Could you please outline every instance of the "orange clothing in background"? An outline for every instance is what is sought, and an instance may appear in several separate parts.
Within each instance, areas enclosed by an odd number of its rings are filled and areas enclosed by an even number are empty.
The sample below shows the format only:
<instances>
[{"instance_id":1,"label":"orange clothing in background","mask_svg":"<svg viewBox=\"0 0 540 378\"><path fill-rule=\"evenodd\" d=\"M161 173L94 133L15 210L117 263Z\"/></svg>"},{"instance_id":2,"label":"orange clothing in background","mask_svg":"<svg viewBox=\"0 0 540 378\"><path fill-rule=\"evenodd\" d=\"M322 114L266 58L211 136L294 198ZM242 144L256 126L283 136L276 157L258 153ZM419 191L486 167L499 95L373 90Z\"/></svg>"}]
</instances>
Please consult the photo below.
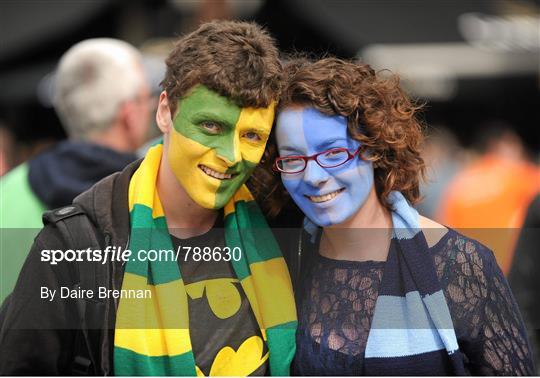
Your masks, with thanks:
<instances>
[{"instance_id":1,"label":"orange clothing in background","mask_svg":"<svg viewBox=\"0 0 540 378\"><path fill-rule=\"evenodd\" d=\"M527 206L540 190L540 170L532 164L524 161L512 161L488 154L480 158L455 176L443 196L437 220L446 225L456 229L468 236L477 239L494 251L498 263L504 273L508 273L511 263L513 251L518 229L522 224Z\"/></svg>"}]
</instances>

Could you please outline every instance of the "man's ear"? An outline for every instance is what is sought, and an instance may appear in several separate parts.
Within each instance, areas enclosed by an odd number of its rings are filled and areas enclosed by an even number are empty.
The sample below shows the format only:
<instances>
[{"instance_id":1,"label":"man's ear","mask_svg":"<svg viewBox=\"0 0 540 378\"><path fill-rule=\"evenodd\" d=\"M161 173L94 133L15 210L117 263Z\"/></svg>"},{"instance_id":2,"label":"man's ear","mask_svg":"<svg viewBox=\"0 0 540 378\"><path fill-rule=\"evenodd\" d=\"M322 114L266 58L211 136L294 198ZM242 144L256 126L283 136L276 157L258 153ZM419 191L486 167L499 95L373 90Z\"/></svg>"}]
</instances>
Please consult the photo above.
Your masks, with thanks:
<instances>
[{"instance_id":1,"label":"man's ear","mask_svg":"<svg viewBox=\"0 0 540 378\"><path fill-rule=\"evenodd\" d=\"M173 121L172 121L170 108L168 98L166 91L162 91L160 95L156 115L156 122L158 126L162 133L166 134L170 131L173 125Z\"/></svg>"}]
</instances>

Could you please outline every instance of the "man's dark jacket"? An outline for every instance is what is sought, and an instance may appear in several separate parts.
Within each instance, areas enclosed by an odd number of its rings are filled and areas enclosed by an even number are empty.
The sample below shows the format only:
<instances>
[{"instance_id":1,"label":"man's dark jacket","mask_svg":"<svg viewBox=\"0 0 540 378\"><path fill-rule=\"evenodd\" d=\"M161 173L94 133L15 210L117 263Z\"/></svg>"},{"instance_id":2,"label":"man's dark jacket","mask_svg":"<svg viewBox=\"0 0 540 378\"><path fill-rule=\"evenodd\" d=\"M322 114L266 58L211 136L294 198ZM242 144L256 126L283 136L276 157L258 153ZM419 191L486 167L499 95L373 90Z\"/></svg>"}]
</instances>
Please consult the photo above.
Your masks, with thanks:
<instances>
[{"instance_id":1,"label":"man's dark jacket","mask_svg":"<svg viewBox=\"0 0 540 378\"><path fill-rule=\"evenodd\" d=\"M60 262L56 265L41 261L41 250L46 249L58 249L63 251L77 247L67 240L60 228L70 223L56 222L59 218L72 216L57 210L44 215L45 226L36 239L22 270L13 293L4 307L0 335L0 375L72 375L75 370L82 370L77 357L84 345L92 363L88 370L80 373L103 375L112 375L115 319L119 299L98 299L81 301L72 299L59 299L60 287L74 288L80 284L80 269L93 269L96 281L110 289L120 290L124 269L121 262L96 263ZM76 198L74 202L88 217L95 228L95 232L89 227L68 227L74 241L83 238L83 234L91 233L97 237L98 245L103 249L107 246L127 247L129 234L128 189L130 178L139 165L140 161L129 165L121 172L107 177ZM57 290L56 298L53 302L40 297L41 287ZM80 328L89 328L88 335L83 335Z\"/></svg>"}]
</instances>

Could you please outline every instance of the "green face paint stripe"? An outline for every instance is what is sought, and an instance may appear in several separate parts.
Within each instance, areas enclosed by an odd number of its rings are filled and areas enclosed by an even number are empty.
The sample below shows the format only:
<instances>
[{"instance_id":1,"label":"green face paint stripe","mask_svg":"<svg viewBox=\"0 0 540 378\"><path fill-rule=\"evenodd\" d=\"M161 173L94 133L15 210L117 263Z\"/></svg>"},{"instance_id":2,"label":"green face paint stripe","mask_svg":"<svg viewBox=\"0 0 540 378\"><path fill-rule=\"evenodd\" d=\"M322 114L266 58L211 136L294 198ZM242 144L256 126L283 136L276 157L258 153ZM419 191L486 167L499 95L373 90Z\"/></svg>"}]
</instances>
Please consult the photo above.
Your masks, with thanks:
<instances>
[{"instance_id":1,"label":"green face paint stripe","mask_svg":"<svg viewBox=\"0 0 540 378\"><path fill-rule=\"evenodd\" d=\"M216 149L217 154L231 161L234 161L234 141L235 129L241 113L241 109L229 99L214 92L202 85L197 85L187 96L178 101L178 107L179 110L174 120L174 129L186 137L196 141L205 146ZM223 129L220 134L214 135L208 134L198 123L204 120L216 122L223 125Z\"/></svg>"},{"instance_id":2,"label":"green face paint stripe","mask_svg":"<svg viewBox=\"0 0 540 378\"><path fill-rule=\"evenodd\" d=\"M225 173L233 173L241 171L238 176L229 180L223 180L220 184L217 190L216 197L216 206L220 206L225 204L231 198L241 185L245 183L257 165L247 161L243 161L240 168L238 164L228 169Z\"/></svg>"}]
</instances>

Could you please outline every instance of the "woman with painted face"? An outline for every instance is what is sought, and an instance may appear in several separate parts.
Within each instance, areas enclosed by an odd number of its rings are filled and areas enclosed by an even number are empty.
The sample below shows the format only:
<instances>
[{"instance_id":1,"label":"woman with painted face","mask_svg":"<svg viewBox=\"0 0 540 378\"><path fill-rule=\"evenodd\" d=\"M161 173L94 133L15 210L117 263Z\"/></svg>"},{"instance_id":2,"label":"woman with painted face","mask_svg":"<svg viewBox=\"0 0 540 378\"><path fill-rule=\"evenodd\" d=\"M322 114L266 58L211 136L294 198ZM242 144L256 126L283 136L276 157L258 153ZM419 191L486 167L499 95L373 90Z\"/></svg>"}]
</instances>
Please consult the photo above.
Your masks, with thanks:
<instances>
[{"instance_id":1,"label":"woman with painted face","mask_svg":"<svg viewBox=\"0 0 540 378\"><path fill-rule=\"evenodd\" d=\"M287 81L279 104L275 133L279 155L273 162L285 189L305 215L304 232L295 252L291 271L299 270L296 289L299 324L294 372L301 375L524 375L534 373L530 349L522 320L506 281L498 267L491 251L479 243L418 214L412 205L419 201L419 183L425 168L420 152L422 128L414 115L419 108L401 91L397 77L382 77L367 65L328 58L316 62L292 61L286 69Z\"/></svg>"}]
</instances>

